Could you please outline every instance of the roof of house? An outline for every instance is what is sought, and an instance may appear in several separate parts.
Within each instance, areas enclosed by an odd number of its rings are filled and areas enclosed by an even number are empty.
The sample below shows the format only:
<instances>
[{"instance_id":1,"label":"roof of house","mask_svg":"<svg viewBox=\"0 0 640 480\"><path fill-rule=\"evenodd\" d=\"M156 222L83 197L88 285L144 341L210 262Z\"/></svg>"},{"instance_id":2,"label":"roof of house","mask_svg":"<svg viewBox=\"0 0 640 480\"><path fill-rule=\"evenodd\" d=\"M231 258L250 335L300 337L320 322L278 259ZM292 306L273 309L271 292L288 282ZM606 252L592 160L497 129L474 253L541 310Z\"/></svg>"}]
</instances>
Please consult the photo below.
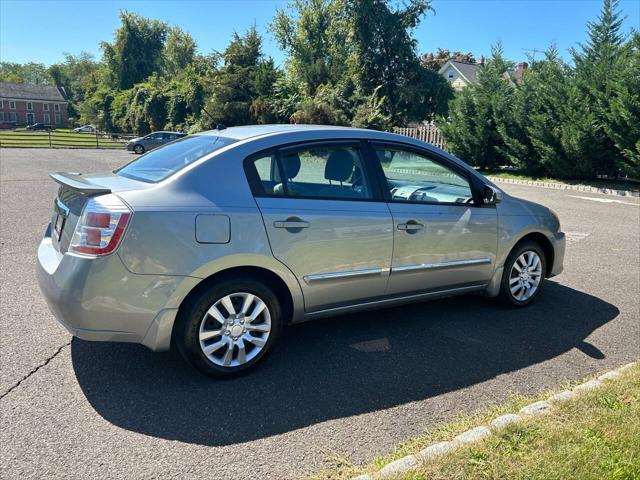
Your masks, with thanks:
<instances>
[{"instance_id":1,"label":"roof of house","mask_svg":"<svg viewBox=\"0 0 640 480\"><path fill-rule=\"evenodd\" d=\"M62 87L59 88L54 86L46 85L21 84L6 82L0 82L0 97L12 99L37 100L60 102L66 102L67 100L66 95Z\"/></svg>"},{"instance_id":2,"label":"roof of house","mask_svg":"<svg viewBox=\"0 0 640 480\"><path fill-rule=\"evenodd\" d=\"M454 60L449 60L440 68L439 73L442 74L450 67L453 67L467 82L471 83L475 83L477 80L477 76L478 64L474 63L463 62Z\"/></svg>"}]
</instances>

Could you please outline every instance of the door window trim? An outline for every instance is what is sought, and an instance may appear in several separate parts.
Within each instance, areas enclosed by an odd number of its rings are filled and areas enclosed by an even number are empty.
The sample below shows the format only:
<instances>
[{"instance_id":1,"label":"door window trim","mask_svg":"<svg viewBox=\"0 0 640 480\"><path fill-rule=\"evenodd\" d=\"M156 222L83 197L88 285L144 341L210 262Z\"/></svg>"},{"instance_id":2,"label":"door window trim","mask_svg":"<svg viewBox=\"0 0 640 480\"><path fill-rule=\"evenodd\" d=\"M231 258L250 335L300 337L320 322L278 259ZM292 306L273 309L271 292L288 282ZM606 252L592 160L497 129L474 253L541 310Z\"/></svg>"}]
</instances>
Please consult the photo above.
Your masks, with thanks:
<instances>
[{"instance_id":1,"label":"door window trim","mask_svg":"<svg viewBox=\"0 0 640 480\"><path fill-rule=\"evenodd\" d=\"M468 207L483 207L480 191L484 184L464 168L437 153L421 147L405 143L383 140L367 140L366 150L374 171L385 202L396 204L433 205ZM473 203L441 202L433 202L409 200L394 200L391 196L388 186L387 178L375 151L376 147L385 147L397 150L415 153L425 157L459 174L467 180L473 197Z\"/></svg>"},{"instance_id":2,"label":"door window trim","mask_svg":"<svg viewBox=\"0 0 640 480\"><path fill-rule=\"evenodd\" d=\"M274 198L281 199L333 201L362 202L385 202L381 186L377 175L370 164L366 141L360 138L346 139L327 139L296 142L268 148L250 155L243 161L244 171L254 198ZM289 196L287 182L283 182L284 195L268 194L265 190L254 163L258 159L268 155L273 155L271 170L276 163L279 172L283 171L280 158L283 153L297 152L317 148L329 148L332 147L352 147L357 151L360 157L363 174L370 190L370 198L345 198L318 196L307 196L301 195Z\"/></svg>"}]
</instances>

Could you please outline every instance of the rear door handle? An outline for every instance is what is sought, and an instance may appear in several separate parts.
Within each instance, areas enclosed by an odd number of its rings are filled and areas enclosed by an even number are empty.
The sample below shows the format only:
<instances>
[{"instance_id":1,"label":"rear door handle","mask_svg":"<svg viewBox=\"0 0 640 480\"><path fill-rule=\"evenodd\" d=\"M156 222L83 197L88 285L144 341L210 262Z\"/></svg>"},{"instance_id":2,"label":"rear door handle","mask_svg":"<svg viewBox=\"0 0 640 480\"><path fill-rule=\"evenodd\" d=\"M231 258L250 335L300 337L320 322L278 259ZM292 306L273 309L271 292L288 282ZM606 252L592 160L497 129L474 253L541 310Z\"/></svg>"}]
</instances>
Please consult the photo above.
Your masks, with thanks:
<instances>
[{"instance_id":1,"label":"rear door handle","mask_svg":"<svg viewBox=\"0 0 640 480\"><path fill-rule=\"evenodd\" d=\"M273 225L275 228L296 229L307 228L311 225L309 222L293 217L295 218L289 218L283 221L274 221Z\"/></svg>"},{"instance_id":2,"label":"rear door handle","mask_svg":"<svg viewBox=\"0 0 640 480\"><path fill-rule=\"evenodd\" d=\"M420 230L424 228L424 225L414 221L409 221L409 222L396 225L399 230L408 231L415 231Z\"/></svg>"}]
</instances>

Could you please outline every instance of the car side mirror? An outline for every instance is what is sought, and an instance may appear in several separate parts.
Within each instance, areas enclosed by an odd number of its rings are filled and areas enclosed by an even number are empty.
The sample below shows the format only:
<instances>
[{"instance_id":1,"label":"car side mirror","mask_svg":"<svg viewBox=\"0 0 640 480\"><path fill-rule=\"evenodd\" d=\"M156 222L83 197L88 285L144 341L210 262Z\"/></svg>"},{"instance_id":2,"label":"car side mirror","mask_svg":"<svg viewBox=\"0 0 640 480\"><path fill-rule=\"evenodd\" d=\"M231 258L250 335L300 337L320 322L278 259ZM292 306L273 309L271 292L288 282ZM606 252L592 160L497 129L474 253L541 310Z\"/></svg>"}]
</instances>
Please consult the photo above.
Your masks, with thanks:
<instances>
[{"instance_id":1,"label":"car side mirror","mask_svg":"<svg viewBox=\"0 0 640 480\"><path fill-rule=\"evenodd\" d=\"M502 198L502 192L491 186L486 185L484 189L483 196L483 204L488 205L495 205L501 202Z\"/></svg>"}]
</instances>

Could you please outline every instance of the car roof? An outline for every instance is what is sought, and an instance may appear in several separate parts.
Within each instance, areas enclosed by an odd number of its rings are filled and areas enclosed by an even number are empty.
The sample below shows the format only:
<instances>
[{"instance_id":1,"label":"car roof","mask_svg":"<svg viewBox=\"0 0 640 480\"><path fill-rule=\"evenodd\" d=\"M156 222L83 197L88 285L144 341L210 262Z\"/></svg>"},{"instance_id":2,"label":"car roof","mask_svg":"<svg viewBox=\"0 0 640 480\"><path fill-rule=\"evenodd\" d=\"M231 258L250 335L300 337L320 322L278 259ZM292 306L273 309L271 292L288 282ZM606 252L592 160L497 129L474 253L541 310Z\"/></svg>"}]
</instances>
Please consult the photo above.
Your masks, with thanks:
<instances>
[{"instance_id":1,"label":"car roof","mask_svg":"<svg viewBox=\"0 0 640 480\"><path fill-rule=\"evenodd\" d=\"M195 135L203 135L229 138L239 142L245 140L262 138L296 132L305 132L309 133L318 132L326 133L331 132L339 133L338 137L350 137L381 141L387 141L417 146L429 150L458 164L469 170L475 176L481 178L487 182L477 171L452 154L433 145L417 139L394 133L368 129L338 126L297 124L270 124L266 125L255 125L232 127L201 132Z\"/></svg>"},{"instance_id":2,"label":"car roof","mask_svg":"<svg viewBox=\"0 0 640 480\"><path fill-rule=\"evenodd\" d=\"M225 137L234 139L239 141L254 137L272 135L286 132L305 131L309 132L318 131L326 131L330 130L334 131L353 132L372 132L369 130L356 128L337 126L317 125L295 124L269 124L267 125L255 125L232 127L201 132L197 135L205 135Z\"/></svg>"}]
</instances>

